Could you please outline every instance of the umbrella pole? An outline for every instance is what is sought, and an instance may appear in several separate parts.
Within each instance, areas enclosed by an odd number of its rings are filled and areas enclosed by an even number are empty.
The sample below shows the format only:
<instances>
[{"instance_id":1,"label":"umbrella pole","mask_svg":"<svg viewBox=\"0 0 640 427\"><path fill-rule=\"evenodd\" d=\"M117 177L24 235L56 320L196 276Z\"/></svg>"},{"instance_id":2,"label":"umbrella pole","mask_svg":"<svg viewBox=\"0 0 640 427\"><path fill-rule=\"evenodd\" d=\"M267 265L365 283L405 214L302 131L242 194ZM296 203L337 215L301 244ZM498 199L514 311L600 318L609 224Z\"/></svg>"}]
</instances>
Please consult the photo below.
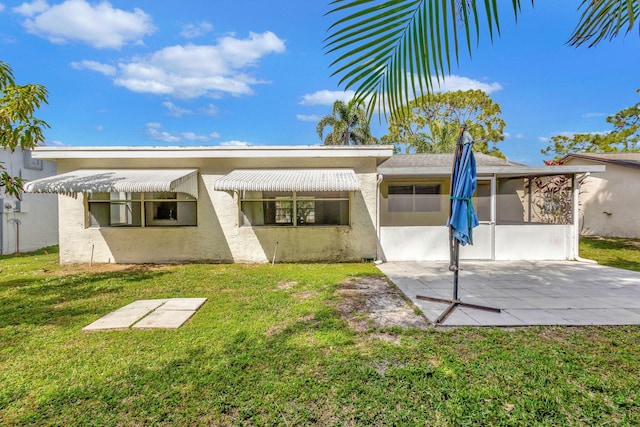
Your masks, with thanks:
<instances>
[{"instance_id":1,"label":"umbrella pole","mask_svg":"<svg viewBox=\"0 0 640 427\"><path fill-rule=\"evenodd\" d=\"M438 325L445 321L448 317L458 306L492 312L501 313L501 309L473 304L466 303L460 300L458 294L459 264L459 241L453 236L453 226L449 225L449 238L450 260L449 270L454 273L453 282L453 294L451 300L417 295L416 299L433 302L448 304L448 306L433 323ZM465 129L464 125L460 132L454 156L450 187L450 194L453 194L454 177L455 167L456 163L462 154L462 147L461 138ZM453 210L453 201L450 199L450 217Z\"/></svg>"}]
</instances>

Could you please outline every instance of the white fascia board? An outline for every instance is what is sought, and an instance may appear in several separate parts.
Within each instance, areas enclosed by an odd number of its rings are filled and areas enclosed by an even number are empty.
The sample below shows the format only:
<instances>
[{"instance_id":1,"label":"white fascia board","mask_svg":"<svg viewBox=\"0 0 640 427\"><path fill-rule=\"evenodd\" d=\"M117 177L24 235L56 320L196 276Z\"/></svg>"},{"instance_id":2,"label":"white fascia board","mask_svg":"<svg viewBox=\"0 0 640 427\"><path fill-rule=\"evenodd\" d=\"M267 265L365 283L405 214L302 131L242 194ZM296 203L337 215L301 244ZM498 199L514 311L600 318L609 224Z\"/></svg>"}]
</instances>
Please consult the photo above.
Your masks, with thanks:
<instances>
[{"instance_id":1,"label":"white fascia board","mask_svg":"<svg viewBox=\"0 0 640 427\"><path fill-rule=\"evenodd\" d=\"M542 176L565 175L588 173L600 173L605 172L606 168L602 165L573 165L569 166L477 166L477 176L495 175L499 177ZM400 177L427 176L438 177L451 175L452 167L407 167L405 168L379 168L377 172L385 177Z\"/></svg>"},{"instance_id":2,"label":"white fascia board","mask_svg":"<svg viewBox=\"0 0 640 427\"><path fill-rule=\"evenodd\" d=\"M222 147L218 146L168 147L137 146L133 147L122 146L104 147L91 146L81 147L36 147L32 154L33 158L49 160L76 159L170 159L213 158L217 159L232 158L369 158L390 158L393 154L393 146L385 145L374 145L370 146L256 146Z\"/></svg>"}]
</instances>

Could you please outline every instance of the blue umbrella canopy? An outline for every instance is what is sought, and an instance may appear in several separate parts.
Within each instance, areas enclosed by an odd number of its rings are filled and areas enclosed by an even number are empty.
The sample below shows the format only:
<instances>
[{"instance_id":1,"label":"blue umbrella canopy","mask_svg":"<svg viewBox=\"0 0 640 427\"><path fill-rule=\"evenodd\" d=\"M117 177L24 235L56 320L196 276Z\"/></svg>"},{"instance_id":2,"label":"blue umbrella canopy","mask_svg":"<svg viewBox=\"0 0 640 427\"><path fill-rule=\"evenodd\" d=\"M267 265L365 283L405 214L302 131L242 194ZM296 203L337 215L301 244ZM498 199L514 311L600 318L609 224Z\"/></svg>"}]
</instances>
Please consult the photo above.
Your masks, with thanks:
<instances>
[{"instance_id":1,"label":"blue umbrella canopy","mask_svg":"<svg viewBox=\"0 0 640 427\"><path fill-rule=\"evenodd\" d=\"M479 222L471 201L471 199L476 189L476 161L472 150L473 140L469 133L465 130L460 137L457 147L455 155L452 177L451 194L451 207L450 216L446 225L452 228L452 237L459 241L461 245L473 244L472 237L472 229L477 226Z\"/></svg>"}]
</instances>

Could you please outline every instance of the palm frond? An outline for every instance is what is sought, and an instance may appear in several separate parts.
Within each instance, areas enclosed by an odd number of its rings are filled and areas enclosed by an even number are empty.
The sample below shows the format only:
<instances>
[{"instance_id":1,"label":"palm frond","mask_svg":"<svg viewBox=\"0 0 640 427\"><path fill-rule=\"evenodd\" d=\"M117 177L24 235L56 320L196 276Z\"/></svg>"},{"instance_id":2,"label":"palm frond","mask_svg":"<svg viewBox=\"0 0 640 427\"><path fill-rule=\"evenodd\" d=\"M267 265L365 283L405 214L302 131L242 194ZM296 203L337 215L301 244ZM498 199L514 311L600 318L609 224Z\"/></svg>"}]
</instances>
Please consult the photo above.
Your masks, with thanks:
<instances>
[{"instance_id":1,"label":"palm frond","mask_svg":"<svg viewBox=\"0 0 640 427\"><path fill-rule=\"evenodd\" d=\"M610 40L622 33L626 34L632 30L636 20L640 20L640 0L583 0L578 8L582 11L581 18L568 43L574 46L579 46L589 42L589 47L592 47L604 39Z\"/></svg>"},{"instance_id":2,"label":"palm frond","mask_svg":"<svg viewBox=\"0 0 640 427\"><path fill-rule=\"evenodd\" d=\"M335 0L329 13L341 16L329 29L330 34L325 40L325 48L328 54L334 54L338 57L331 63L332 75L338 75L345 90L355 88L356 96L370 115L376 107L385 115L398 113L410 100L423 94L432 92L434 82L438 82L451 71L452 59L459 60L460 48L459 34L462 30L466 49L471 55L474 40L478 43L480 36L480 16L484 13L491 40L499 31L498 0ZM512 0L514 13L519 14L521 0Z\"/></svg>"}]
</instances>

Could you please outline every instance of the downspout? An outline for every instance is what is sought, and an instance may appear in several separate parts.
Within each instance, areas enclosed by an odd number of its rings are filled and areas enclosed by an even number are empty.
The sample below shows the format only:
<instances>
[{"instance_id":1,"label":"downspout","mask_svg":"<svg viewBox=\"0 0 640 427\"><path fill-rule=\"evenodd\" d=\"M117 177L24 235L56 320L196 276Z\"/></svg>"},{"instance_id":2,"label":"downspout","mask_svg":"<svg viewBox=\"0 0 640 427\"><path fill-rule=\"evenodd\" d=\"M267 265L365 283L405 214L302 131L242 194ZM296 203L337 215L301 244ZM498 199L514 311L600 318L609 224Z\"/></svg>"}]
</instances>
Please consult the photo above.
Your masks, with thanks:
<instances>
[{"instance_id":1,"label":"downspout","mask_svg":"<svg viewBox=\"0 0 640 427\"><path fill-rule=\"evenodd\" d=\"M383 179L383 175L379 174L377 177L376 186L376 257L375 264L380 264L383 262L381 259L380 228L380 185Z\"/></svg>"},{"instance_id":2,"label":"downspout","mask_svg":"<svg viewBox=\"0 0 640 427\"><path fill-rule=\"evenodd\" d=\"M575 261L584 262L586 263L597 264L597 261L589 259L581 258L579 255L579 240L580 236L579 217L579 200L580 180L587 178L591 174L587 172L579 180L576 173L573 176L572 184L573 196L573 211L572 215L573 219L573 245L574 247L573 252L574 256L573 257Z\"/></svg>"}]
</instances>

